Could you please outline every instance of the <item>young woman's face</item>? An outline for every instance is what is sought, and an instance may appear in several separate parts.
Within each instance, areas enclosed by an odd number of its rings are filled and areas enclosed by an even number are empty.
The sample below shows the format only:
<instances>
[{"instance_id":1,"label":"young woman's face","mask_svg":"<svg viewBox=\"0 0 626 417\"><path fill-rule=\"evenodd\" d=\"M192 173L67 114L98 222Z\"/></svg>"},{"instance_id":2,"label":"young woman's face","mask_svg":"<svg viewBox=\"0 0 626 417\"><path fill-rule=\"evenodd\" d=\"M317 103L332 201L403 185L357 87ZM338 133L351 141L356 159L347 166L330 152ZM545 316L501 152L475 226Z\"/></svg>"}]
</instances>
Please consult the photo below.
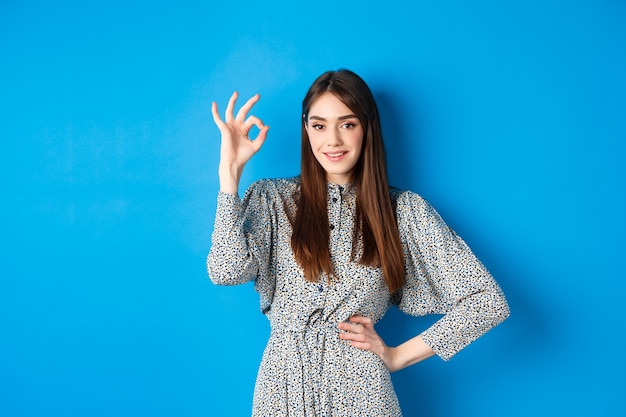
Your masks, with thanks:
<instances>
[{"instance_id":1,"label":"young woman's face","mask_svg":"<svg viewBox=\"0 0 626 417\"><path fill-rule=\"evenodd\" d=\"M311 106L305 127L309 138L311 148L317 160L325 170L327 181L338 184L346 184L352 181L353 171L361 153L363 141L363 128L358 118L348 107L330 92L326 92L317 99Z\"/></svg>"}]
</instances>

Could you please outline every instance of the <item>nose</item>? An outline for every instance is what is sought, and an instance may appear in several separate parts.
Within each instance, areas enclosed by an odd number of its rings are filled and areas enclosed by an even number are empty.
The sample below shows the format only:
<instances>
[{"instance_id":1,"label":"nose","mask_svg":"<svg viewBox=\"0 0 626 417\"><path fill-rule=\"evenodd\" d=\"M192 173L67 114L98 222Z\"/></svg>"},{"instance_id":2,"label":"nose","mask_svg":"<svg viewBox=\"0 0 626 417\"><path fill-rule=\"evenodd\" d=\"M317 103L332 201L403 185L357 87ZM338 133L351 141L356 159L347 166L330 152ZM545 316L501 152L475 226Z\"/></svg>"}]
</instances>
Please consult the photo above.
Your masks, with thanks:
<instances>
[{"instance_id":1,"label":"nose","mask_svg":"<svg viewBox=\"0 0 626 417\"><path fill-rule=\"evenodd\" d=\"M339 128L335 128L337 129L333 129L329 135L328 141L328 145L331 146L340 146L343 142L341 136L341 132Z\"/></svg>"}]
</instances>

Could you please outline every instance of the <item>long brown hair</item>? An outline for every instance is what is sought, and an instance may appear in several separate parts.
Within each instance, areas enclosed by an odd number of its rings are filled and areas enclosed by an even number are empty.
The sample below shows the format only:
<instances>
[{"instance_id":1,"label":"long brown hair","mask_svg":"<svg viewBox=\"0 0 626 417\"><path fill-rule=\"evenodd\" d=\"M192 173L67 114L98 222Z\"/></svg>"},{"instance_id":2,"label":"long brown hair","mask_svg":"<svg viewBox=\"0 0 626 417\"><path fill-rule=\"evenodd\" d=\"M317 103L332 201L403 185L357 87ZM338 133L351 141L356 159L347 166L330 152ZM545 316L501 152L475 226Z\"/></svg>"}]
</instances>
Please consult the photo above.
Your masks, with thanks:
<instances>
[{"instance_id":1,"label":"long brown hair","mask_svg":"<svg viewBox=\"0 0 626 417\"><path fill-rule=\"evenodd\" d=\"M367 84L354 72L347 70L327 71L316 79L308 91L302 103L301 186L293 227L291 242L295 257L302 268L308 281L316 282L323 272L330 278L334 276L329 249L330 236L326 195L326 173L313 154L306 129L310 107L323 93L330 92L346 105L358 118L364 129L362 151L354 170L353 180L356 186L356 220L353 238L353 260L356 256L356 243L360 233L363 245L359 263L375 267L381 267L386 284L392 294L401 288L405 282L404 259L403 252L389 190L384 146L378 111L374 98Z\"/></svg>"}]
</instances>

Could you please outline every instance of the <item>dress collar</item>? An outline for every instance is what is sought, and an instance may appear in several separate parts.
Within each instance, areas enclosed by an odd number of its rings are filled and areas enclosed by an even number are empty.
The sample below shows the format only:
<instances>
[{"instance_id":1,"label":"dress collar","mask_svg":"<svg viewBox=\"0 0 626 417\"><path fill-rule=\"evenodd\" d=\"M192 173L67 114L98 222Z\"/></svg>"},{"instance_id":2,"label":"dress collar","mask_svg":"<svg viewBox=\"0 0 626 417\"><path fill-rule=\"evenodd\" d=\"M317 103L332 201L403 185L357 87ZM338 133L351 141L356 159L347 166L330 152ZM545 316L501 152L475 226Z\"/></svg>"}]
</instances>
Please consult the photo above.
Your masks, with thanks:
<instances>
[{"instance_id":1,"label":"dress collar","mask_svg":"<svg viewBox=\"0 0 626 417\"><path fill-rule=\"evenodd\" d=\"M356 186L354 183L342 184L338 184L327 182L327 192L331 194L339 192L338 193L344 196L352 195L356 195Z\"/></svg>"}]
</instances>

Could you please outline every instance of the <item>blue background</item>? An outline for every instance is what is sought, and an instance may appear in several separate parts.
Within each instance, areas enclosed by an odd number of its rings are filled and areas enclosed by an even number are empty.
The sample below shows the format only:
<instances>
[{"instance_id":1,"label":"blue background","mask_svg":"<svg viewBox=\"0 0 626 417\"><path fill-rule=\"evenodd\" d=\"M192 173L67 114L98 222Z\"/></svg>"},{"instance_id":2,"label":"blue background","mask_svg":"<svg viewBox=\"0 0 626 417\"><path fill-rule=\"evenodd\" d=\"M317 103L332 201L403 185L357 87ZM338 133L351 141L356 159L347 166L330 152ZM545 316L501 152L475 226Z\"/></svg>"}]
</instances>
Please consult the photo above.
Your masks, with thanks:
<instances>
[{"instance_id":1,"label":"blue background","mask_svg":"<svg viewBox=\"0 0 626 417\"><path fill-rule=\"evenodd\" d=\"M223 110L231 91L263 95L255 113L271 126L269 141L245 170L242 188L257 178L296 175L299 169L299 116L301 99L313 79L325 70L346 67L358 72L372 87L381 110L393 184L416 191L430 201L492 271L509 297L512 317L447 363L435 358L394 374L394 381L406 416L624 415L624 280L626 93L626 3L616 0L437 1L391 1L244 2L161 1L147 2L2 2L0 6L0 172L2 228L0 254L0 416L248 416L256 372L269 330L252 287L215 288L206 277L204 262L209 248L216 202L219 134L210 117L210 101L217 100ZM397 344L423 330L433 318L409 318L393 310L377 327L388 343Z\"/></svg>"}]
</instances>

